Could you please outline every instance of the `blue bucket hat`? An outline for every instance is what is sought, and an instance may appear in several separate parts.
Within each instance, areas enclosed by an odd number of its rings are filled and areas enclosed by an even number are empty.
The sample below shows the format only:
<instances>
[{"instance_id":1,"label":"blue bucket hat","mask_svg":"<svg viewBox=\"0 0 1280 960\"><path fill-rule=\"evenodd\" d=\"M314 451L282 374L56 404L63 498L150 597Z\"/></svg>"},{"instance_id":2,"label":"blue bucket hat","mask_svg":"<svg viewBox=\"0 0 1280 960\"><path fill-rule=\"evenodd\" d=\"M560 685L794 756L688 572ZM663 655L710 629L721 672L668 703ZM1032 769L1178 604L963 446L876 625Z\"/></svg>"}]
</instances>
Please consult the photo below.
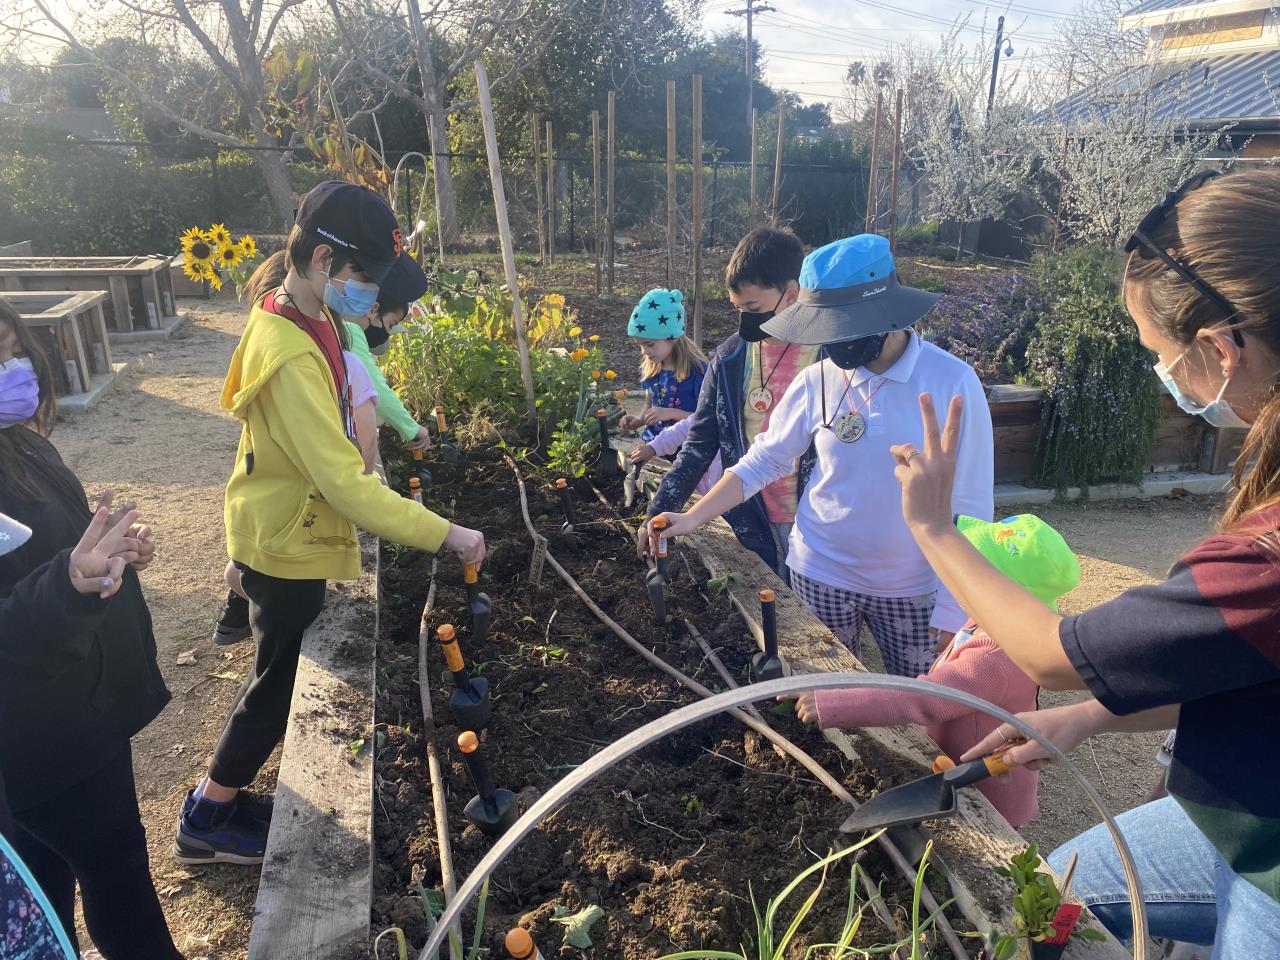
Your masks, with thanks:
<instances>
[{"instance_id":1,"label":"blue bucket hat","mask_svg":"<svg viewBox=\"0 0 1280 960\"><path fill-rule=\"evenodd\" d=\"M671 340L685 335L685 309L683 305L683 294L677 289L654 288L644 295L634 309L628 323L627 336L648 340Z\"/></svg>"},{"instance_id":2,"label":"blue bucket hat","mask_svg":"<svg viewBox=\"0 0 1280 960\"><path fill-rule=\"evenodd\" d=\"M941 299L938 294L903 286L898 282L894 260L887 239L875 234L863 234L835 241L805 256L799 280L800 291L796 302L761 326L766 333L784 342L800 344L836 343L913 327Z\"/></svg>"}]
</instances>

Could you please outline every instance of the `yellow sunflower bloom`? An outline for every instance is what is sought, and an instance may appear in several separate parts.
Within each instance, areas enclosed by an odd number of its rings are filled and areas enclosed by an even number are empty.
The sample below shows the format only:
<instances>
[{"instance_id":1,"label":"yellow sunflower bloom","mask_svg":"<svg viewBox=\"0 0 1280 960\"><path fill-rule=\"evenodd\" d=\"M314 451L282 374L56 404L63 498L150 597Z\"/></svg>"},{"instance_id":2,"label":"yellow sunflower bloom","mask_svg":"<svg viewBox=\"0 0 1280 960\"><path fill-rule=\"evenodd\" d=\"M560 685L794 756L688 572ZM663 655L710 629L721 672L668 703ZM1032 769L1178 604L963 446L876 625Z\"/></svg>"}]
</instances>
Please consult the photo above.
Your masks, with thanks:
<instances>
[{"instance_id":1,"label":"yellow sunflower bloom","mask_svg":"<svg viewBox=\"0 0 1280 960\"><path fill-rule=\"evenodd\" d=\"M219 267L226 268L232 268L239 265L243 256L243 251L239 244L229 244L220 246L217 252L216 262Z\"/></svg>"},{"instance_id":2,"label":"yellow sunflower bloom","mask_svg":"<svg viewBox=\"0 0 1280 960\"><path fill-rule=\"evenodd\" d=\"M257 251L256 242L251 235L243 235L239 243L242 257L247 260L253 260L257 255Z\"/></svg>"},{"instance_id":3,"label":"yellow sunflower bloom","mask_svg":"<svg viewBox=\"0 0 1280 960\"><path fill-rule=\"evenodd\" d=\"M574 337L579 337L582 333L582 328L577 326L573 326L569 331L569 336Z\"/></svg>"},{"instance_id":4,"label":"yellow sunflower bloom","mask_svg":"<svg viewBox=\"0 0 1280 960\"><path fill-rule=\"evenodd\" d=\"M611 369L609 369L604 372L604 378L607 380L614 380L618 376L617 372Z\"/></svg>"},{"instance_id":5,"label":"yellow sunflower bloom","mask_svg":"<svg viewBox=\"0 0 1280 960\"><path fill-rule=\"evenodd\" d=\"M204 235L202 230L198 227L193 226L183 233L180 238L183 243L189 241L193 242Z\"/></svg>"},{"instance_id":6,"label":"yellow sunflower bloom","mask_svg":"<svg viewBox=\"0 0 1280 960\"><path fill-rule=\"evenodd\" d=\"M232 244L231 234L224 224L219 223L212 225L207 235L212 242L219 246L226 246Z\"/></svg>"},{"instance_id":7,"label":"yellow sunflower bloom","mask_svg":"<svg viewBox=\"0 0 1280 960\"><path fill-rule=\"evenodd\" d=\"M221 290L223 283L221 275L211 267L204 268L202 279L210 284L213 290Z\"/></svg>"},{"instance_id":8,"label":"yellow sunflower bloom","mask_svg":"<svg viewBox=\"0 0 1280 960\"><path fill-rule=\"evenodd\" d=\"M597 343L601 339L599 335L591 335L587 340L592 343Z\"/></svg>"},{"instance_id":9,"label":"yellow sunflower bloom","mask_svg":"<svg viewBox=\"0 0 1280 960\"><path fill-rule=\"evenodd\" d=\"M589 355L589 351L584 348L579 348L570 354L571 359L576 362L580 362L585 359Z\"/></svg>"}]
</instances>

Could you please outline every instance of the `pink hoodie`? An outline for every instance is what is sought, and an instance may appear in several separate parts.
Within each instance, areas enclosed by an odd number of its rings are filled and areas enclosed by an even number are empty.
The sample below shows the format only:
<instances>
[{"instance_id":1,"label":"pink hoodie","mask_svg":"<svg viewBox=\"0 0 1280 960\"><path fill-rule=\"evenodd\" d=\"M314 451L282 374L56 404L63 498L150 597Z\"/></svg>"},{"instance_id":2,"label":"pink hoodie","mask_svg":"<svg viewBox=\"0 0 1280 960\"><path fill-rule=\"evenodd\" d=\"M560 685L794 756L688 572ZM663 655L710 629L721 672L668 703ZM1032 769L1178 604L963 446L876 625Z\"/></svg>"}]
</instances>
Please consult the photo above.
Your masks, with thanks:
<instances>
[{"instance_id":1,"label":"pink hoodie","mask_svg":"<svg viewBox=\"0 0 1280 960\"><path fill-rule=\"evenodd\" d=\"M817 691L816 701L820 727L869 727L919 724L950 758L955 760L999 725L997 720L958 703L922 694L905 694L887 690L847 689ZM988 635L976 629L972 620L921 679L971 693L1012 713L1037 710L1038 686L1024 674ZM984 780L976 786L1015 829L1037 816L1038 773L1018 767L1003 777Z\"/></svg>"}]
</instances>

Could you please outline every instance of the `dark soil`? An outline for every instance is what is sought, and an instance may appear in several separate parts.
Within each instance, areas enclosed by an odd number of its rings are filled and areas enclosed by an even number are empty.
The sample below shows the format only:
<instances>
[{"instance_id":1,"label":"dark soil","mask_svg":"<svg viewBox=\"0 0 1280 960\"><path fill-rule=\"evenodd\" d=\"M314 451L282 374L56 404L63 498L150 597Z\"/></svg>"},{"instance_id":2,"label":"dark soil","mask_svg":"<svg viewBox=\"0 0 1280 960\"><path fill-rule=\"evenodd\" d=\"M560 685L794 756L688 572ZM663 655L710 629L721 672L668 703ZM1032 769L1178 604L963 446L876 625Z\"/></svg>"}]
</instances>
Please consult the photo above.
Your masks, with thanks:
<instances>
[{"instance_id":1,"label":"dark soil","mask_svg":"<svg viewBox=\"0 0 1280 960\"><path fill-rule=\"evenodd\" d=\"M545 956L582 954L562 944L564 929L549 920L554 909L601 905L606 915L592 928L593 956L638 960L684 949L748 946L755 931L748 885L762 904L822 855L850 842L836 830L844 811L826 790L728 717L668 737L582 789L512 854L493 876L481 942L502 957L501 938L516 923L530 927ZM466 658L491 682L493 715L482 749L497 785L518 793L522 809L566 773L618 737L692 700L692 695L647 664L595 619L548 565L538 586L528 582L530 547L513 476L501 461L486 456L468 463L463 477L446 478L440 465L430 495L443 512L456 496L461 520L484 530L490 547L481 583L495 605L491 632L483 644L473 642L459 566L442 555L429 627L455 623ZM419 623L430 582L431 557L384 544L382 575L383 626L379 655L378 720L387 737L377 761L375 931L399 925L417 949L425 942L427 927L415 880L429 890L441 887L416 668ZM558 541L562 510L549 479L529 479L530 512L556 555L591 596L644 645L711 688L722 684L680 621L692 620L742 683L753 644L737 617L724 602L704 599L701 566L675 546L668 599L673 625L656 627L630 535L597 501L588 481L577 482L578 550ZM491 845L461 813L474 791L454 745L458 732L448 710L449 678L439 651L432 650L430 682L446 785L453 855L459 883ZM769 721L811 751L856 794L865 796L879 787L877 774L851 764L816 734L760 705ZM828 887L791 950L837 939L845 918L850 861L831 870ZM879 880L898 920L910 914L910 891L872 846L860 862ZM898 940L903 932L885 930L869 910L854 945L866 947ZM778 921L779 934L812 887L797 890ZM404 484L393 463L389 480L399 488Z\"/></svg>"}]
</instances>

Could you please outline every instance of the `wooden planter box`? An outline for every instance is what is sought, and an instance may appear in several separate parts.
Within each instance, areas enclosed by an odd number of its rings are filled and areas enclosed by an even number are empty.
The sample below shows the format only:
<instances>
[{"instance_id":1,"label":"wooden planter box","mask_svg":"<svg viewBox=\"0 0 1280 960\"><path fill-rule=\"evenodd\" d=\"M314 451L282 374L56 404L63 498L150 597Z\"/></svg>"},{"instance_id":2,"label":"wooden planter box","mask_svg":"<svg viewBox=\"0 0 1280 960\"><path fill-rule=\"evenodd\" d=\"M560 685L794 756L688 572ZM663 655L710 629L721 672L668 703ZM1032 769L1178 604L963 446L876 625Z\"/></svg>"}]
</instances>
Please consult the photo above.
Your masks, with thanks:
<instances>
[{"instance_id":1,"label":"wooden planter box","mask_svg":"<svg viewBox=\"0 0 1280 960\"><path fill-rule=\"evenodd\" d=\"M32 241L22 241L17 243L7 244L0 244L0 257L29 257L33 255Z\"/></svg>"},{"instance_id":2,"label":"wooden planter box","mask_svg":"<svg viewBox=\"0 0 1280 960\"><path fill-rule=\"evenodd\" d=\"M21 291L0 293L14 308L45 347L53 367L57 396L89 392L94 375L113 373L111 351L104 316L108 293L93 291Z\"/></svg>"},{"instance_id":3,"label":"wooden planter box","mask_svg":"<svg viewBox=\"0 0 1280 960\"><path fill-rule=\"evenodd\" d=\"M136 257L0 257L0 291L36 291L101 290L110 294L103 308L108 330L120 333L161 328L165 320L176 315L176 302L167 258L155 256Z\"/></svg>"},{"instance_id":4,"label":"wooden planter box","mask_svg":"<svg viewBox=\"0 0 1280 960\"><path fill-rule=\"evenodd\" d=\"M1154 442L1148 454L1145 473L1158 473L1191 471L1221 474L1229 472L1245 435L1245 430L1223 430L1209 426L1201 418L1188 415L1167 395L1161 394L1161 414ZM995 385L987 389L994 430L995 448L995 479L997 483L1023 483L1034 475L1037 444L1040 438L1043 391L1038 388L1013 385Z\"/></svg>"}]
</instances>

